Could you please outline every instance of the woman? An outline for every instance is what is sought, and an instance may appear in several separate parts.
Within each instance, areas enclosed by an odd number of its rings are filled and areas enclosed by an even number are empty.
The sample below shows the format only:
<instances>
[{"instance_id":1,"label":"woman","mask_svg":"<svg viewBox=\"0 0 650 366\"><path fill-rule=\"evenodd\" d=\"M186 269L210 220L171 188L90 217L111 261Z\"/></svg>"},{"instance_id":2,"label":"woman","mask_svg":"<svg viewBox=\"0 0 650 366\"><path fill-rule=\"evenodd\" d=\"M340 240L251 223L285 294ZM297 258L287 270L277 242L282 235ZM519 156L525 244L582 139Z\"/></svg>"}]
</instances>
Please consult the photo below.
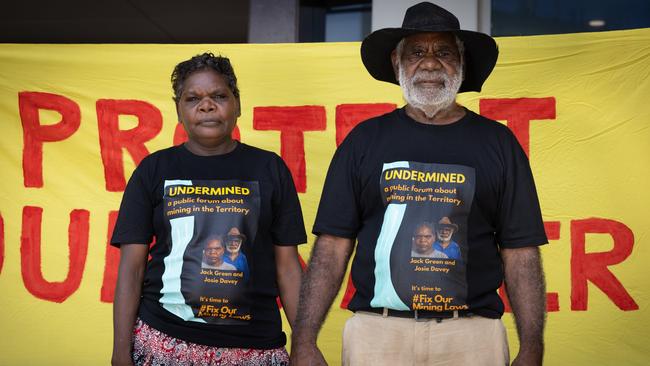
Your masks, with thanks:
<instances>
[{"instance_id":1,"label":"woman","mask_svg":"<svg viewBox=\"0 0 650 366\"><path fill-rule=\"evenodd\" d=\"M111 242L120 248L121 258L114 302L114 345L112 359L113 365L280 365L289 363L285 346L286 340L275 298L279 294L290 325L295 319L301 273L296 245L306 241L301 209L290 173L281 159L275 154L252 147L232 139L232 132L240 113L240 101L236 77L228 58L205 53L178 64L171 75L178 118L188 135L187 143L156 152L145 158L134 172L125 191ZM205 249L217 252L224 247L208 247L212 239L226 235L231 227L238 227L248 240L240 249L247 257L250 274L245 282L243 272L234 267L202 268ZM155 245L148 246L155 236Z\"/></svg>"}]
</instances>

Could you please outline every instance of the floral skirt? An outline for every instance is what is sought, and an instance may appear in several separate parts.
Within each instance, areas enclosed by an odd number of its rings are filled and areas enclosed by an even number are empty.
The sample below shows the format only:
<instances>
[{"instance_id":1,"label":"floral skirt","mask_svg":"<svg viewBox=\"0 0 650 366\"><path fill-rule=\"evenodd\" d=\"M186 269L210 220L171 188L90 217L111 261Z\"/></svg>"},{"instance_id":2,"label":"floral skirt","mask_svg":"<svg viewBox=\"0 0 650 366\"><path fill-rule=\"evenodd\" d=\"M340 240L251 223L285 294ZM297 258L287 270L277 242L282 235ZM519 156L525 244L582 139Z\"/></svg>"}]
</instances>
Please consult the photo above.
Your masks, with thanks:
<instances>
[{"instance_id":1,"label":"floral skirt","mask_svg":"<svg viewBox=\"0 0 650 366\"><path fill-rule=\"evenodd\" d=\"M267 349L224 348L202 345L185 341L172 337L149 326L138 318L134 330L134 341L133 356L134 364L138 366L171 366L175 365L184 366L194 365L245 366L287 366L289 362L289 357L285 348Z\"/></svg>"}]
</instances>

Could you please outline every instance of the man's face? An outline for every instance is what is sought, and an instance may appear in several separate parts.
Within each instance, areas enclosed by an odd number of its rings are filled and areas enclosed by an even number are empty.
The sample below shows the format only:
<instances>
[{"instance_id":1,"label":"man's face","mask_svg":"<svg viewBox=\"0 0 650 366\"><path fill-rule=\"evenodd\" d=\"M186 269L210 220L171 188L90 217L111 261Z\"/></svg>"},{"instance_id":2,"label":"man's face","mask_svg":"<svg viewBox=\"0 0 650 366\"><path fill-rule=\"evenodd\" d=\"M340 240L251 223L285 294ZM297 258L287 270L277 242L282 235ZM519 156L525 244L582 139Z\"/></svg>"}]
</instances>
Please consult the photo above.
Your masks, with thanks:
<instances>
[{"instance_id":1,"label":"man's face","mask_svg":"<svg viewBox=\"0 0 650 366\"><path fill-rule=\"evenodd\" d=\"M421 254L427 253L433 249L432 245L434 240L434 236L432 230L425 226L420 226L416 231L413 237L414 247L415 251Z\"/></svg>"},{"instance_id":2,"label":"man's face","mask_svg":"<svg viewBox=\"0 0 650 366\"><path fill-rule=\"evenodd\" d=\"M217 265L221 263L224 252L224 247L221 241L216 239L210 241L206 246L204 250L204 255L208 264L213 265Z\"/></svg>"},{"instance_id":3,"label":"man's face","mask_svg":"<svg viewBox=\"0 0 650 366\"><path fill-rule=\"evenodd\" d=\"M446 242L450 241L453 234L454 230L452 227L444 226L446 227L442 227L437 230L437 234L438 240L442 242Z\"/></svg>"},{"instance_id":4,"label":"man's face","mask_svg":"<svg viewBox=\"0 0 650 366\"><path fill-rule=\"evenodd\" d=\"M227 241L227 251L234 254L239 252L242 244L242 238L239 236L228 236Z\"/></svg>"},{"instance_id":5,"label":"man's face","mask_svg":"<svg viewBox=\"0 0 650 366\"><path fill-rule=\"evenodd\" d=\"M400 56L394 51L392 57L393 63L406 101L413 106L421 109L428 106L433 107L437 110L448 106L455 102L456 95L462 83L462 67L461 56L453 34L442 32L431 32L416 34L405 38Z\"/></svg>"}]
</instances>

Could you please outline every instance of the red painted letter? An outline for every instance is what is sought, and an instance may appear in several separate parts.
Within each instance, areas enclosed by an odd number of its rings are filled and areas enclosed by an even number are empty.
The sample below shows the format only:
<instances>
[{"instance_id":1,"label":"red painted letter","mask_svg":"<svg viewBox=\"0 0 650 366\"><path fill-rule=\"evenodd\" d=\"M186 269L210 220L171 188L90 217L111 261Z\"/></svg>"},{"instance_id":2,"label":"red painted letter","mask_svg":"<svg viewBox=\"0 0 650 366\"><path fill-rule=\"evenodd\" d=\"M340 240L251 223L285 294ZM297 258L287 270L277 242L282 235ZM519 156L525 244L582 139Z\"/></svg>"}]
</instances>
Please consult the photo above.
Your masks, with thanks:
<instances>
[{"instance_id":1,"label":"red painted letter","mask_svg":"<svg viewBox=\"0 0 650 366\"><path fill-rule=\"evenodd\" d=\"M85 210L73 210L70 214L70 222L68 232L68 245L69 267L66 279L61 282L50 282L44 279L41 268L41 237L42 207L25 206L23 210L23 223L21 239L21 272L26 289L37 298L60 303L64 301L77 290L80 284L84 270L88 247L89 223L89 212Z\"/></svg>"},{"instance_id":2,"label":"red painted letter","mask_svg":"<svg viewBox=\"0 0 650 366\"><path fill-rule=\"evenodd\" d=\"M19 111L23 128L23 170L25 187L43 187L42 167L43 143L63 140L69 137L80 127L80 110L77 104L68 98L54 94L35 92L21 92L18 94L19 100ZM41 125L39 115L41 109L53 110L61 114L61 121L51 125Z\"/></svg>"},{"instance_id":3,"label":"red painted letter","mask_svg":"<svg viewBox=\"0 0 650 366\"><path fill-rule=\"evenodd\" d=\"M549 97L547 98L521 98L485 99L481 99L479 103L480 113L486 117L496 120L506 120L508 126L515 135L525 151L526 155L529 155L530 139L529 134L530 120L556 119L555 97Z\"/></svg>"},{"instance_id":4,"label":"red painted letter","mask_svg":"<svg viewBox=\"0 0 650 366\"><path fill-rule=\"evenodd\" d=\"M281 144L281 155L291 172L297 191L302 193L306 192L306 170L303 131L322 131L326 129L326 114L324 106L298 106L294 107L254 107L253 126L255 130L276 130L280 131Z\"/></svg>"},{"instance_id":5,"label":"red painted letter","mask_svg":"<svg viewBox=\"0 0 650 366\"><path fill-rule=\"evenodd\" d=\"M396 108L396 105L391 103L369 103L365 104L342 104L336 106L336 145L339 146L340 144L351 130L359 123L367 119L381 115L390 112Z\"/></svg>"},{"instance_id":6,"label":"red painted letter","mask_svg":"<svg viewBox=\"0 0 650 366\"><path fill-rule=\"evenodd\" d=\"M356 289L353 282L351 277L351 273L348 274L348 279L345 292L339 306L343 309L347 309L349 303L356 292Z\"/></svg>"},{"instance_id":7,"label":"red painted letter","mask_svg":"<svg viewBox=\"0 0 650 366\"><path fill-rule=\"evenodd\" d=\"M571 243L572 247L571 264L572 289L571 294L571 310L587 310L588 298L588 288L587 281L590 281L603 291L619 308L626 311L639 309L639 307L621 283L607 267L623 262L632 252L634 241L634 236L631 230L622 223L612 220L597 218L592 218L581 220L572 220L571 225ZM613 240L613 250L606 252L586 253L586 236L588 234L609 234Z\"/></svg>"},{"instance_id":8,"label":"red painted letter","mask_svg":"<svg viewBox=\"0 0 650 366\"><path fill-rule=\"evenodd\" d=\"M123 191L126 185L122 156L122 147L128 151L136 165L149 153L144 143L150 140L158 134L162 127L162 117L160 111L154 106L144 101L130 100L120 100L100 99L96 103L101 154L104 167L106 186L106 190L114 192ZM138 119L138 125L131 130L119 130L119 115L135 115Z\"/></svg>"}]
</instances>

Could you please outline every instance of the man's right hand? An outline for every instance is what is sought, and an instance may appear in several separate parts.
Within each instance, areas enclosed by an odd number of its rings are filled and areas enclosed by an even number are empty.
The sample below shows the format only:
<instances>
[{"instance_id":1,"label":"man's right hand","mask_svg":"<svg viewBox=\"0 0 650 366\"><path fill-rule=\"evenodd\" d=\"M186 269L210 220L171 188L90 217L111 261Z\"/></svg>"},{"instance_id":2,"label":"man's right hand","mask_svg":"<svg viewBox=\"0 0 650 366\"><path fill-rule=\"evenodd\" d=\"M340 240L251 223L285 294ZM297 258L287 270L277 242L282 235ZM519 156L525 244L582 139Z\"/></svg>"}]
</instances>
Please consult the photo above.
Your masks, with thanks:
<instances>
[{"instance_id":1,"label":"man's right hand","mask_svg":"<svg viewBox=\"0 0 650 366\"><path fill-rule=\"evenodd\" d=\"M126 354L119 354L117 355L114 353L111 360L111 365L114 366L133 366L134 364L130 353Z\"/></svg>"},{"instance_id":2,"label":"man's right hand","mask_svg":"<svg viewBox=\"0 0 650 366\"><path fill-rule=\"evenodd\" d=\"M316 345L312 343L305 343L307 344L296 345L292 345L291 349L290 366L319 366L328 365L323 355Z\"/></svg>"},{"instance_id":3,"label":"man's right hand","mask_svg":"<svg viewBox=\"0 0 650 366\"><path fill-rule=\"evenodd\" d=\"M328 365L316 344L317 335L329 309L341 285L354 244L354 240L328 235L319 235L313 247L306 275L302 283L299 304L295 322L292 328L291 365L302 365L307 366Z\"/></svg>"}]
</instances>

